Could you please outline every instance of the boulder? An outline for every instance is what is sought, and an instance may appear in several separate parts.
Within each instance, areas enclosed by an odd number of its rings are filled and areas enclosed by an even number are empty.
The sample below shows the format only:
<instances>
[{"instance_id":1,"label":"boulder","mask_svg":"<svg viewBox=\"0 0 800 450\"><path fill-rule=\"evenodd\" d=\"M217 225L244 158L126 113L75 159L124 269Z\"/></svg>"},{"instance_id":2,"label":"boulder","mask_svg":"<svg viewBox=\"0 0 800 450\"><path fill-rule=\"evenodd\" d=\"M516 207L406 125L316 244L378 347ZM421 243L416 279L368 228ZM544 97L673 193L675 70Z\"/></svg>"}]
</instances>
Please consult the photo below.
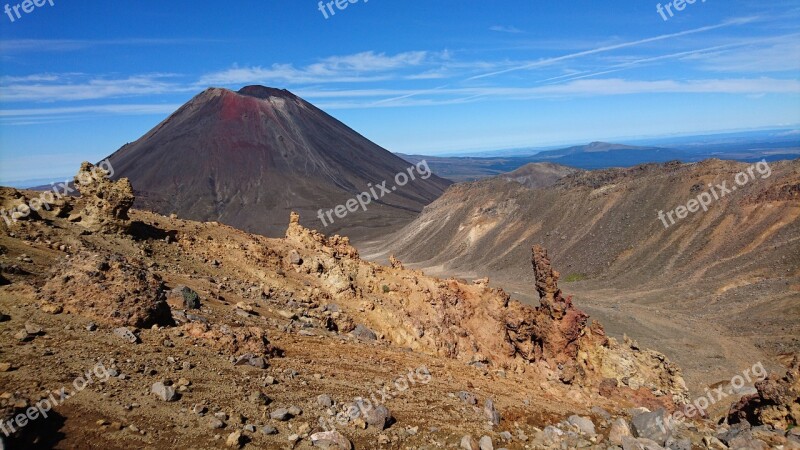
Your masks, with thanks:
<instances>
[{"instance_id":1,"label":"boulder","mask_svg":"<svg viewBox=\"0 0 800 450\"><path fill-rule=\"evenodd\" d=\"M113 330L113 334L118 337L130 343L134 343L134 344L139 342L139 338L133 331L126 327L118 327Z\"/></svg>"},{"instance_id":2,"label":"boulder","mask_svg":"<svg viewBox=\"0 0 800 450\"><path fill-rule=\"evenodd\" d=\"M495 408L493 401L490 399L486 399L484 406L484 414L491 424L495 426L499 425L501 420L501 416Z\"/></svg>"},{"instance_id":3,"label":"boulder","mask_svg":"<svg viewBox=\"0 0 800 450\"><path fill-rule=\"evenodd\" d=\"M590 418L573 415L568 418L568 423L576 427L584 434L591 436L595 436L595 428L594 424Z\"/></svg>"},{"instance_id":4,"label":"boulder","mask_svg":"<svg viewBox=\"0 0 800 450\"><path fill-rule=\"evenodd\" d=\"M457 395L460 399L469 405L477 405L478 400L477 400L476 396L468 392L464 391L461 391L457 393Z\"/></svg>"},{"instance_id":5,"label":"boulder","mask_svg":"<svg viewBox=\"0 0 800 450\"><path fill-rule=\"evenodd\" d=\"M93 252L81 251L72 257L63 259L54 266L48 279L37 296L42 302L62 306L65 313L85 317L99 323L122 327L148 328L154 325L167 326L174 325L171 311L166 299L166 289L159 275L148 267L140 260L129 259L121 254L97 254Z\"/></svg>"},{"instance_id":6,"label":"boulder","mask_svg":"<svg viewBox=\"0 0 800 450\"><path fill-rule=\"evenodd\" d=\"M383 405L379 405L366 413L364 419L367 424L380 430L387 428L391 422L393 418L388 408Z\"/></svg>"},{"instance_id":7,"label":"boulder","mask_svg":"<svg viewBox=\"0 0 800 450\"><path fill-rule=\"evenodd\" d=\"M313 446L327 449L348 450L352 450L352 444L344 435L334 430L332 431L328 431L315 433L310 436L311 442Z\"/></svg>"},{"instance_id":8,"label":"boulder","mask_svg":"<svg viewBox=\"0 0 800 450\"><path fill-rule=\"evenodd\" d=\"M322 395L317 396L317 403L321 406L327 408L329 408L333 406L333 401L329 395L325 394L320 394Z\"/></svg>"},{"instance_id":9,"label":"boulder","mask_svg":"<svg viewBox=\"0 0 800 450\"><path fill-rule=\"evenodd\" d=\"M172 293L181 297L184 307L184 308L188 310L193 309L200 309L200 299L198 293L191 289L185 286L178 286L177 288L173 289Z\"/></svg>"},{"instance_id":10,"label":"boulder","mask_svg":"<svg viewBox=\"0 0 800 450\"><path fill-rule=\"evenodd\" d=\"M228 447L237 448L241 447L243 439L241 431L234 431L227 437L225 445Z\"/></svg>"},{"instance_id":11,"label":"boulder","mask_svg":"<svg viewBox=\"0 0 800 450\"><path fill-rule=\"evenodd\" d=\"M462 437L460 443L459 448L463 450L479 450L479 444L470 435L466 435Z\"/></svg>"},{"instance_id":12,"label":"boulder","mask_svg":"<svg viewBox=\"0 0 800 450\"><path fill-rule=\"evenodd\" d=\"M630 428L626 420L622 418L617 418L612 422L608 437L609 441L613 444L618 445L622 445L624 438L632 436Z\"/></svg>"},{"instance_id":13,"label":"boulder","mask_svg":"<svg viewBox=\"0 0 800 450\"><path fill-rule=\"evenodd\" d=\"M358 324L355 329L350 333L355 337L362 340L371 341L377 340L377 335L371 330L362 324Z\"/></svg>"},{"instance_id":14,"label":"boulder","mask_svg":"<svg viewBox=\"0 0 800 450\"><path fill-rule=\"evenodd\" d=\"M156 395L160 400L167 402L172 402L177 400L178 396L175 390L172 386L167 386L162 382L157 382L152 385L151 389L151 393Z\"/></svg>"},{"instance_id":15,"label":"boulder","mask_svg":"<svg viewBox=\"0 0 800 450\"><path fill-rule=\"evenodd\" d=\"M670 423L665 409L661 409L651 412L639 412L634 414L631 421L633 434L637 437L649 439L663 446L671 435Z\"/></svg>"},{"instance_id":16,"label":"boulder","mask_svg":"<svg viewBox=\"0 0 800 450\"><path fill-rule=\"evenodd\" d=\"M270 413L270 418L274 420L283 421L287 421L292 418L292 415L290 414L288 409L284 408L278 408Z\"/></svg>"}]
</instances>

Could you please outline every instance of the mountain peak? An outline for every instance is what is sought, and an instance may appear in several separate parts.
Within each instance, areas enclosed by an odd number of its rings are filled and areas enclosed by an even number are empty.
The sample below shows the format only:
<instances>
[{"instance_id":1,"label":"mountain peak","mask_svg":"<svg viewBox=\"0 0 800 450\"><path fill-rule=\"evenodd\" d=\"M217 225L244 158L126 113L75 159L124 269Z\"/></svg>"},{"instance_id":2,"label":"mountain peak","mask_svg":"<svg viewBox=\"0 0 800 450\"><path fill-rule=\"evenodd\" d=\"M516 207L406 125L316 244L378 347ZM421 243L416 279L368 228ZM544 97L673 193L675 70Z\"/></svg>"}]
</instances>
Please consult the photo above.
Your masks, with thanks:
<instances>
[{"instance_id":1,"label":"mountain peak","mask_svg":"<svg viewBox=\"0 0 800 450\"><path fill-rule=\"evenodd\" d=\"M252 85L246 86L236 92L241 95L253 97L261 99L267 99L271 97L275 97L293 100L297 98L293 93L285 89L280 89L258 85Z\"/></svg>"},{"instance_id":2,"label":"mountain peak","mask_svg":"<svg viewBox=\"0 0 800 450\"><path fill-rule=\"evenodd\" d=\"M291 209L314 218L322 207L326 211L346 202L377 180L393 178L409 168L407 163L289 91L261 86L247 86L238 91L221 88L208 88L144 136L109 156L118 177L128 177L139 196L137 206L205 221L217 221L263 234L279 236L285 231L284 217ZM347 228L348 234L360 236L361 224L380 219L389 225L411 221L414 214L438 197L450 183L432 175L426 179L419 178L394 195L358 214L317 222L334 233ZM269 218L249 211L270 211Z\"/></svg>"},{"instance_id":3,"label":"mountain peak","mask_svg":"<svg viewBox=\"0 0 800 450\"><path fill-rule=\"evenodd\" d=\"M586 146L588 150L589 149L607 148L610 147L615 146L615 144L607 143L608 142L594 141L596 142L592 142Z\"/></svg>"}]
</instances>

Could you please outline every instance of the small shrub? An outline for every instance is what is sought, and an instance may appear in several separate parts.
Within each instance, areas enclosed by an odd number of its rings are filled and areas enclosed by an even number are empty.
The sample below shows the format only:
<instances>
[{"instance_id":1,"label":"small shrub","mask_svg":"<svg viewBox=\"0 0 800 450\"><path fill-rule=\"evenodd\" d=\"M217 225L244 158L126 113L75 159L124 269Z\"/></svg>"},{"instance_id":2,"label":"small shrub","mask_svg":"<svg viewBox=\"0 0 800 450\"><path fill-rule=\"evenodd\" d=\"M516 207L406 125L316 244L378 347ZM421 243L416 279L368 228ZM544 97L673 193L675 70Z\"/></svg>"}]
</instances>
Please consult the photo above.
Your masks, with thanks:
<instances>
[{"instance_id":1,"label":"small shrub","mask_svg":"<svg viewBox=\"0 0 800 450\"><path fill-rule=\"evenodd\" d=\"M566 276L563 280L564 282L568 283L581 281L587 278L586 274L572 273Z\"/></svg>"}]
</instances>

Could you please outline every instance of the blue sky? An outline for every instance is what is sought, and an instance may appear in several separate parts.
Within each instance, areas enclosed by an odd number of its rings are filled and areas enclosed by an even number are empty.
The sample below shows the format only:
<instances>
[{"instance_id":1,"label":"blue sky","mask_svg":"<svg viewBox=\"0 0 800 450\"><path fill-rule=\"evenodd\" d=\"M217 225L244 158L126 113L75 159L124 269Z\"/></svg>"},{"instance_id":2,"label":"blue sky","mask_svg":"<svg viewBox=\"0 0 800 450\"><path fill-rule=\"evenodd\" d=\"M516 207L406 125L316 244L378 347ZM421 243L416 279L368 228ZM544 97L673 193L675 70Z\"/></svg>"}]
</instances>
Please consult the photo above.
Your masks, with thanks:
<instances>
[{"instance_id":1,"label":"blue sky","mask_svg":"<svg viewBox=\"0 0 800 450\"><path fill-rule=\"evenodd\" d=\"M485 2L442 0L360 0L326 19L314 0L216 2L212 1L53 0L16 19L12 8L22 0L0 1L0 7L10 4L12 18L0 14L0 182L69 176L83 160L96 161L144 134L186 101L209 86L237 89L250 83L290 89L391 151L432 154L700 132L800 125L800 0L759 2L735 0L697 0L665 21L657 10L657 0L582 0Z\"/></svg>"}]
</instances>

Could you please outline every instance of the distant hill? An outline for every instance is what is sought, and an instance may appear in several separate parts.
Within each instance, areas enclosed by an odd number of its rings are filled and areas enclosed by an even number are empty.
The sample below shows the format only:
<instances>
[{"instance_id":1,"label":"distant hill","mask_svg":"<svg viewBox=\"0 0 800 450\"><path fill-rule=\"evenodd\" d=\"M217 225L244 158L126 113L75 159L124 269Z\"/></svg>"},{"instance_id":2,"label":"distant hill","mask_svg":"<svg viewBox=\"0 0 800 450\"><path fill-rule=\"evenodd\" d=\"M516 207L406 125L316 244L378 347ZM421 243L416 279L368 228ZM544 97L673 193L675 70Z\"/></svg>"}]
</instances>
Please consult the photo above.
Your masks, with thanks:
<instances>
[{"instance_id":1,"label":"distant hill","mask_svg":"<svg viewBox=\"0 0 800 450\"><path fill-rule=\"evenodd\" d=\"M109 157L117 177L128 177L137 193L136 207L199 221L217 221L249 231L272 236L282 235L289 212L294 209L307 217L310 226L328 234L345 233L355 238L397 228L408 222L428 204L440 196L450 183L434 175L424 178L418 173L415 179L371 202L364 212L360 207L327 227L317 218L318 209L331 210L386 180L386 187L394 186L396 174L407 172L411 165L367 139L329 115L288 91L259 86L248 86L237 92L214 88L202 92L137 141L124 146Z\"/></svg>"},{"instance_id":2,"label":"distant hill","mask_svg":"<svg viewBox=\"0 0 800 450\"><path fill-rule=\"evenodd\" d=\"M633 151L642 152L656 150L661 150L656 147L642 147L603 142L593 142L587 145L577 146L554 150L543 151L536 154L536 156L543 158L554 158L571 155L600 152L623 151Z\"/></svg>"},{"instance_id":3,"label":"distant hill","mask_svg":"<svg viewBox=\"0 0 800 450\"><path fill-rule=\"evenodd\" d=\"M529 188L540 188L554 185L557 181L566 176L583 170L551 163L530 163L511 172L498 176L502 178L516 181Z\"/></svg>"}]
</instances>

